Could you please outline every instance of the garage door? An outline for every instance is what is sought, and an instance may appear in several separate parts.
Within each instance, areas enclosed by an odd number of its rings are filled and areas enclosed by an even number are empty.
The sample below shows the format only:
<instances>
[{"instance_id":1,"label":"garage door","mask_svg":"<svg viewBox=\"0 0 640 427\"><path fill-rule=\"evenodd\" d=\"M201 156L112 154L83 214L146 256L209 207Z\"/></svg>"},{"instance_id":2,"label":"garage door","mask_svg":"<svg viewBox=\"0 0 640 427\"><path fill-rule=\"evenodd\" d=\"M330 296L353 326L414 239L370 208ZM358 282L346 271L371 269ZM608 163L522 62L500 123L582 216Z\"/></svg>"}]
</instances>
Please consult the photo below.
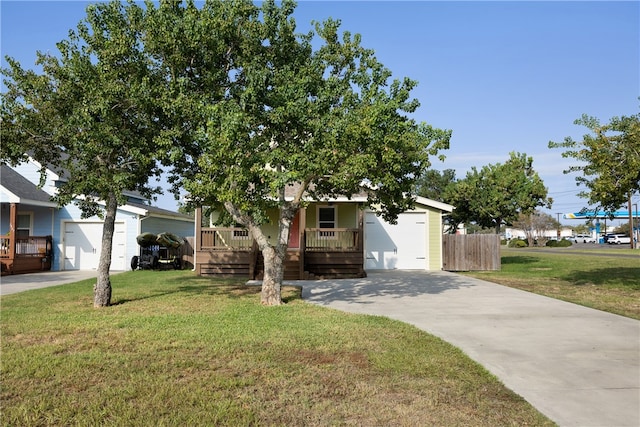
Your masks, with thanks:
<instances>
[{"instance_id":1,"label":"garage door","mask_svg":"<svg viewBox=\"0 0 640 427\"><path fill-rule=\"evenodd\" d=\"M424 213L404 213L399 215L397 224L393 225L386 222L381 218L372 213L367 213L365 228L365 269L369 270L382 269L426 269L426 226Z\"/></svg>"},{"instance_id":2,"label":"garage door","mask_svg":"<svg viewBox=\"0 0 640 427\"><path fill-rule=\"evenodd\" d=\"M64 254L65 258L64 267L65 270L97 270L100 256L103 223L66 223L64 237ZM125 258L126 254L125 247L125 228L124 223L116 223L114 232L112 254L111 270L126 270Z\"/></svg>"}]
</instances>

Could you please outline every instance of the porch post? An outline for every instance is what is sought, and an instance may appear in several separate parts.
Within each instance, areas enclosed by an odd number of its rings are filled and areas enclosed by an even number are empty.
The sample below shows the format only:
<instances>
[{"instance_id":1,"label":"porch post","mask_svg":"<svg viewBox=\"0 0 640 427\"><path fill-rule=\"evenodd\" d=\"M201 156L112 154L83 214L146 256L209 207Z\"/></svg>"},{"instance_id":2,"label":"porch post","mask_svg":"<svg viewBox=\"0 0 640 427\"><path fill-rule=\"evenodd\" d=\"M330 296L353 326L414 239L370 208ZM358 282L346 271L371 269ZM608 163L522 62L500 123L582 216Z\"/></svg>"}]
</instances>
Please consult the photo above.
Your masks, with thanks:
<instances>
[{"instance_id":1,"label":"porch post","mask_svg":"<svg viewBox=\"0 0 640 427\"><path fill-rule=\"evenodd\" d=\"M12 263L14 262L16 253L16 239L17 221L17 217L18 203L10 203L10 228L9 253L9 257Z\"/></svg>"},{"instance_id":2,"label":"porch post","mask_svg":"<svg viewBox=\"0 0 640 427\"><path fill-rule=\"evenodd\" d=\"M202 207L198 206L195 211L195 215L194 219L195 225L194 246L193 251L193 261L194 269L198 275L199 271L197 261L197 254L201 247L201 243L202 213Z\"/></svg>"},{"instance_id":3,"label":"porch post","mask_svg":"<svg viewBox=\"0 0 640 427\"><path fill-rule=\"evenodd\" d=\"M305 264L306 240L306 235L305 231L306 225L306 207L301 207L298 212L299 218L299 225L298 229L299 235L299 279L302 280L304 279Z\"/></svg>"}]
</instances>

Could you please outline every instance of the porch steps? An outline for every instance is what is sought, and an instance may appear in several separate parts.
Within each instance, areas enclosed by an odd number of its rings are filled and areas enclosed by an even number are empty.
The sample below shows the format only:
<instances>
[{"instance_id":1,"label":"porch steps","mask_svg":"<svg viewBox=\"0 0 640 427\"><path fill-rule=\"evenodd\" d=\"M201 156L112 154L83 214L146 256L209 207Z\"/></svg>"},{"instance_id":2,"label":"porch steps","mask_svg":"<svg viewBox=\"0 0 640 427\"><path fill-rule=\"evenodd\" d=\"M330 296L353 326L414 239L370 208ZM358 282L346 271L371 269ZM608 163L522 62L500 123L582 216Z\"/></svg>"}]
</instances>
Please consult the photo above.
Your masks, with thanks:
<instances>
[{"instance_id":1,"label":"porch steps","mask_svg":"<svg viewBox=\"0 0 640 427\"><path fill-rule=\"evenodd\" d=\"M298 280L300 275L300 254L296 252L288 252L285 261L284 280ZM264 275L264 260L262 254L259 254L257 260L255 272L256 272L255 277L256 280L261 280Z\"/></svg>"},{"instance_id":2,"label":"porch steps","mask_svg":"<svg viewBox=\"0 0 640 427\"><path fill-rule=\"evenodd\" d=\"M337 251L335 252L307 252L305 256L305 275L309 274L309 278L321 278L325 279L342 278L349 278L366 277L363 267L363 254L360 252L345 252Z\"/></svg>"}]
</instances>

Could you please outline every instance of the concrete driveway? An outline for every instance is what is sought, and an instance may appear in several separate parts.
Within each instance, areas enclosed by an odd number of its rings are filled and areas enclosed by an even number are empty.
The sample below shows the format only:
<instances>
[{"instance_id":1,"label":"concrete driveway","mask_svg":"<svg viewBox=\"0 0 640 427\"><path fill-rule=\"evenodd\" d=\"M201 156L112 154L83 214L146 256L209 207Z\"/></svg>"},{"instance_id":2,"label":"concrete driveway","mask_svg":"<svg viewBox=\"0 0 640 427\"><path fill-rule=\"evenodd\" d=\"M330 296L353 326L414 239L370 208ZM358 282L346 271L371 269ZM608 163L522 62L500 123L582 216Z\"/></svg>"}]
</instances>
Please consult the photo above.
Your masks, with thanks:
<instances>
[{"instance_id":1,"label":"concrete driveway","mask_svg":"<svg viewBox=\"0 0 640 427\"><path fill-rule=\"evenodd\" d=\"M363 279L290 282L303 287L303 298L309 302L350 312L385 316L412 324L458 347L500 379L503 383L561 426L640 426L640 321L634 320L448 272L419 272L395 271L374 273Z\"/></svg>"},{"instance_id":2,"label":"concrete driveway","mask_svg":"<svg viewBox=\"0 0 640 427\"><path fill-rule=\"evenodd\" d=\"M36 273L9 275L0 277L0 295L7 295L28 290L60 285L79 281L91 278L97 278L97 271L92 271L71 270L69 271L48 271Z\"/></svg>"}]
</instances>

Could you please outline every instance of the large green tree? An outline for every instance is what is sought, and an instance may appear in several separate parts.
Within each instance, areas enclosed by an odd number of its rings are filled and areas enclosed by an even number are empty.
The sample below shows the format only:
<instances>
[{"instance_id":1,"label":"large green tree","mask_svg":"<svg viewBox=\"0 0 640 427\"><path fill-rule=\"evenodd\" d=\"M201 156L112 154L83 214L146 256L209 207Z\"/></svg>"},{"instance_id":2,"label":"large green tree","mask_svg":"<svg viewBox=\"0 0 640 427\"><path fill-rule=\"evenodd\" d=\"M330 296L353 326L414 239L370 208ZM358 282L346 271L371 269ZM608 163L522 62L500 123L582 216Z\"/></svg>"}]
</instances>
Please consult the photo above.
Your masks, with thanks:
<instances>
[{"instance_id":1,"label":"large green tree","mask_svg":"<svg viewBox=\"0 0 640 427\"><path fill-rule=\"evenodd\" d=\"M449 195L456 183L455 170L453 169L446 169L442 172L434 169L428 169L416 180L416 189L415 191L417 195L441 202L448 203Z\"/></svg>"},{"instance_id":2,"label":"large green tree","mask_svg":"<svg viewBox=\"0 0 640 427\"><path fill-rule=\"evenodd\" d=\"M13 163L23 161L27 152L43 165L58 171L66 180L55 197L59 204L77 203L86 217L98 214L104 218L97 282L94 288L94 307L110 306L112 292L109 274L112 243L117 207L125 203L124 190L137 191L148 197L159 190L148 184L149 176L160 175L153 148L160 121L156 111L154 90L159 84L150 73L149 60L140 42L144 28L144 9L132 3L124 6L119 2L88 5L86 17L66 39L57 44L59 51L56 55L38 53L38 64L43 68L41 73L24 69L14 60L7 58L10 68L2 71L7 89L2 95L2 161Z\"/></svg>"},{"instance_id":3,"label":"large green tree","mask_svg":"<svg viewBox=\"0 0 640 427\"><path fill-rule=\"evenodd\" d=\"M373 51L362 47L360 36L339 31L340 22L333 20L315 24L315 31L298 35L293 14L296 3L267 1L258 6L249 1L209 0L198 9L193 3L162 2L156 10L149 5L151 25L147 45L165 75L165 109L172 112L173 131L166 133L164 147L171 156L177 183L182 183L194 202L223 207L233 221L247 228L264 256L265 268L261 300L266 305L279 305L285 257L292 219L307 200L341 195L349 196L360 191L363 185L368 189L368 205L390 220L413 205L408 195L415 181L430 164L429 158L448 145L450 132L437 129L408 117L420 104L409 95L417 83L411 79L391 80L391 72L376 59ZM279 210L279 233L274 242L270 241L261 228L269 209ZM291 198L285 195L286 188L298 189Z\"/></svg>"},{"instance_id":4,"label":"large green tree","mask_svg":"<svg viewBox=\"0 0 640 427\"><path fill-rule=\"evenodd\" d=\"M518 218L520 214L531 214L538 206L551 206L552 200L546 196L548 191L542 180L532 167L533 159L525 154L512 152L509 159L504 163L491 164L484 166L479 170L474 166L465 178L458 181L452 194L449 203L456 207L452 214L453 220L457 223L468 223L473 222L483 227L495 229L498 235L503 224L509 225Z\"/></svg>"},{"instance_id":5,"label":"large green tree","mask_svg":"<svg viewBox=\"0 0 640 427\"><path fill-rule=\"evenodd\" d=\"M630 194L640 191L640 114L629 116L615 117L605 124L601 124L597 118L584 115L573 124L585 126L591 133L584 135L582 141L577 141L567 136L563 142L549 142L549 148L561 148L566 150L561 154L565 158L573 158L579 163L569 168L565 173L581 172L575 179L578 185L583 184L587 189L579 194L583 197L587 198L590 204L599 206L606 211L614 211L624 204L628 199Z\"/></svg>"}]
</instances>

